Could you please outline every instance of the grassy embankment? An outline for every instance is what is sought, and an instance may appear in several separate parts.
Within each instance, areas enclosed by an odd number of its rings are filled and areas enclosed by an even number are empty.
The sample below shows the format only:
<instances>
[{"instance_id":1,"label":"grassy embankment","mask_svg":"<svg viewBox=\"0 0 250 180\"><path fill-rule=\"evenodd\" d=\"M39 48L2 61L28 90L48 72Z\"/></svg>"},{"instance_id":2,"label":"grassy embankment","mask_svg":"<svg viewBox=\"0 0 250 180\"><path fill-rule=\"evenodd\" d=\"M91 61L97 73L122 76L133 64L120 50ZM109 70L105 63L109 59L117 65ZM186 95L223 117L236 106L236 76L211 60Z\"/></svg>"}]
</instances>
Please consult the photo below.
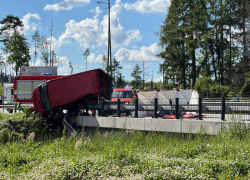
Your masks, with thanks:
<instances>
[{"instance_id":1,"label":"grassy embankment","mask_svg":"<svg viewBox=\"0 0 250 180\"><path fill-rule=\"evenodd\" d=\"M73 138L67 135L55 139L49 136L46 130L41 127L39 120L26 120L21 113L13 116L9 115L1 115L0 118L0 179L108 179L211 179L250 179L250 132L246 129L241 129L237 123L227 131L225 130L217 136L209 136L202 132L196 135L185 135L154 133L147 133L121 130L119 133L108 133L102 134L98 131L93 135L89 136L83 130L78 137Z\"/></svg>"}]
</instances>

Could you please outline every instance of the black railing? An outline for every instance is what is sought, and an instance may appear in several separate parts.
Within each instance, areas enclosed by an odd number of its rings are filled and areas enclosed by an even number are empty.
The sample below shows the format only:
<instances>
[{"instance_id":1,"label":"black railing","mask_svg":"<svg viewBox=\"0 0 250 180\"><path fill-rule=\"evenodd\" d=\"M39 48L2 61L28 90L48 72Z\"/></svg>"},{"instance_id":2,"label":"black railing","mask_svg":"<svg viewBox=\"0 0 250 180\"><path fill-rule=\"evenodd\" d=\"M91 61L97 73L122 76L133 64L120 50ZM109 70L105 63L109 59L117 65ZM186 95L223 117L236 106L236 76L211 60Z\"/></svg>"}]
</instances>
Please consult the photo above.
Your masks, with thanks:
<instances>
[{"instance_id":1,"label":"black railing","mask_svg":"<svg viewBox=\"0 0 250 180\"><path fill-rule=\"evenodd\" d=\"M242 100L235 98L204 98L188 99L190 100L176 98L170 101L167 99L160 99L156 98L151 100L147 99L144 100L140 99L135 99L135 101L128 103L123 102L119 98L117 102L105 101L105 103L102 99L102 104L98 105L89 105L88 109L100 110L100 116L104 116L108 115L115 114L119 117L123 114L127 115L132 111L135 118L140 117L139 112L147 112L147 116L150 116L156 118L164 118L169 117L165 115L174 115L175 119L180 119L187 118L192 119L207 120L211 119L222 120L229 120L233 118L240 119L244 121L250 121L250 98Z\"/></svg>"}]
</instances>

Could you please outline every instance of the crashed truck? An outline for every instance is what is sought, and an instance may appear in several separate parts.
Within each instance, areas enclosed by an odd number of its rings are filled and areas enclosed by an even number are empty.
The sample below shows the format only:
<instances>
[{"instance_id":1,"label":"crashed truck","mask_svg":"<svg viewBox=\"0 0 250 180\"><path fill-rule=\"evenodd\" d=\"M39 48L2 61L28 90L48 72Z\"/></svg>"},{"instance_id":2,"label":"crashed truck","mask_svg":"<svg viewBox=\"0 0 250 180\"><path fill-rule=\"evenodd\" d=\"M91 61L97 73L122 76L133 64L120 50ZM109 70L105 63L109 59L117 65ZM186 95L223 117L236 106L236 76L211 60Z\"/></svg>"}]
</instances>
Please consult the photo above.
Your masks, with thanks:
<instances>
[{"instance_id":1,"label":"crashed truck","mask_svg":"<svg viewBox=\"0 0 250 180\"><path fill-rule=\"evenodd\" d=\"M84 115L82 110L87 108L86 106L89 104L98 104L99 100L102 98L106 100L110 100L112 91L112 78L101 69L95 69L93 70L87 71L63 77L48 81L45 82L36 88L33 93L33 98L34 109L40 113L42 117L42 121L47 124L53 129L57 127L62 127L62 125L66 126L67 130L72 134L76 133L72 127L72 126L67 123L68 117L75 115Z\"/></svg>"}]
</instances>

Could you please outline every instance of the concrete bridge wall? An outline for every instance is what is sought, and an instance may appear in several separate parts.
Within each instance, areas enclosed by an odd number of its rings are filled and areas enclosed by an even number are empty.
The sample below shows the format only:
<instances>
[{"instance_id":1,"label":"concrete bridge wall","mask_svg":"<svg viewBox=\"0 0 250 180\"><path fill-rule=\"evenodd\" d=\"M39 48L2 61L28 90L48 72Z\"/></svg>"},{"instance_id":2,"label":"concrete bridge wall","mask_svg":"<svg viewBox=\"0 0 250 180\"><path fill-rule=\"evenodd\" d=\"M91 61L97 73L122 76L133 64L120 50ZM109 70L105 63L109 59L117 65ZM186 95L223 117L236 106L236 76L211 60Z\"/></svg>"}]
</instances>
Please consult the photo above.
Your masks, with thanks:
<instances>
[{"instance_id":1,"label":"concrete bridge wall","mask_svg":"<svg viewBox=\"0 0 250 180\"><path fill-rule=\"evenodd\" d=\"M79 116L77 117L71 117L70 122L72 124L75 122L77 122L76 126L94 127L103 128L119 129L124 128L127 130L131 130L152 131L164 132L187 133L197 133L203 130L208 134L215 135L219 133L223 127L229 128L229 122L218 120L202 120L180 119L166 119L144 118L139 118L109 117L87 116ZM248 127L248 122L244 124Z\"/></svg>"}]
</instances>

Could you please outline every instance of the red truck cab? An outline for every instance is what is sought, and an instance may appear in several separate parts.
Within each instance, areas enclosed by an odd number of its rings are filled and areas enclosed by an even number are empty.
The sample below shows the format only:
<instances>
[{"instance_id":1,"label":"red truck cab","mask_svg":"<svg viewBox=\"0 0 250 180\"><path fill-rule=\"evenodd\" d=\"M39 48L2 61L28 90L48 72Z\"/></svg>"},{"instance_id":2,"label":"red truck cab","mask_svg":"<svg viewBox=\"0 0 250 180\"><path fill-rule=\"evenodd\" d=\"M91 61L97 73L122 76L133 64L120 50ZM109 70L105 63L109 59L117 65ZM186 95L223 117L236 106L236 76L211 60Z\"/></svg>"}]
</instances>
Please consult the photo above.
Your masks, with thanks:
<instances>
[{"instance_id":1,"label":"red truck cab","mask_svg":"<svg viewBox=\"0 0 250 180\"><path fill-rule=\"evenodd\" d=\"M120 101L126 102L130 102L135 98L133 94L133 92L130 86L127 86L123 88L119 88L113 87L113 91L111 97L111 101L118 101L116 100L120 99Z\"/></svg>"}]
</instances>

